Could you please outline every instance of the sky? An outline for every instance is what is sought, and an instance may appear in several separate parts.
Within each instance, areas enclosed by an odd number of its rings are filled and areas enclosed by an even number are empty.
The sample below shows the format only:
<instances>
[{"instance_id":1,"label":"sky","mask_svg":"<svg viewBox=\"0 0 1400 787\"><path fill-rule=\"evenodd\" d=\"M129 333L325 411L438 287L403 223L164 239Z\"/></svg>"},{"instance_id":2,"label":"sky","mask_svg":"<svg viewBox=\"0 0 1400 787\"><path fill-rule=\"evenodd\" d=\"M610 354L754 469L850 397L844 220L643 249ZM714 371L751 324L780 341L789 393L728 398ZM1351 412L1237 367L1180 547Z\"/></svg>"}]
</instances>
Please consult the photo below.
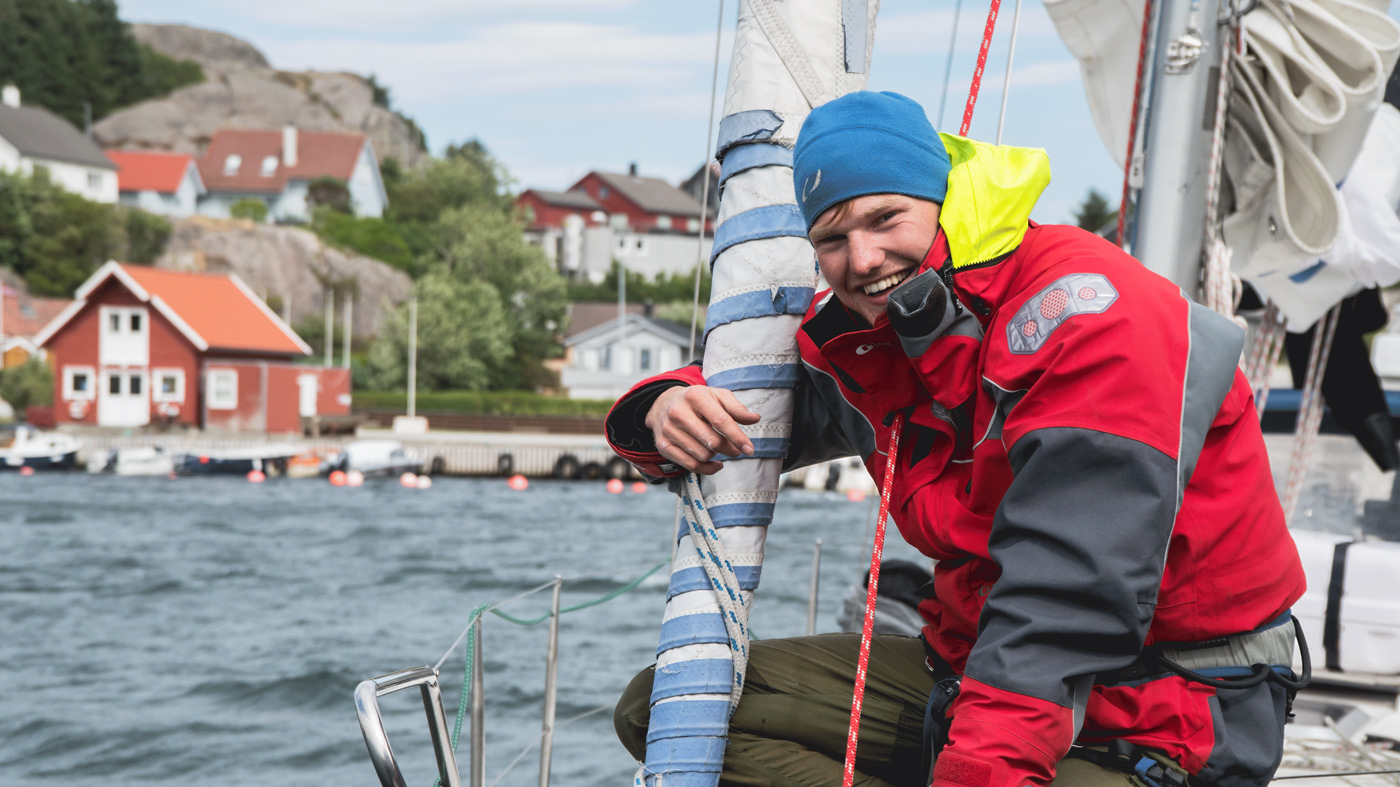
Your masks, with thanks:
<instances>
[{"instance_id":1,"label":"sky","mask_svg":"<svg viewBox=\"0 0 1400 787\"><path fill-rule=\"evenodd\" d=\"M720 0L395 0L133 0L122 0L122 15L128 22L181 23L228 32L256 45L277 69L344 70L373 75L391 89L394 106L420 123L435 154L451 143L478 137L506 165L516 190L532 187L563 191L591 170L623 172L634 161L642 174L678 182L695 171L706 156L706 135ZM1041 0L1023 0L1003 136L1004 144L1046 148L1053 179L1032 217L1043 222L1068 222L1090 187L1117 201L1123 176L1094 129L1075 60L1057 36ZM878 16L869 88L901 92L921 102L938 130L957 131L986 17L988 0L883 0ZM1004 1L969 137L995 139L1015 3ZM739 0L724 0L716 120L724 93ZM943 121L938 118L956 3L962 2Z\"/></svg>"}]
</instances>

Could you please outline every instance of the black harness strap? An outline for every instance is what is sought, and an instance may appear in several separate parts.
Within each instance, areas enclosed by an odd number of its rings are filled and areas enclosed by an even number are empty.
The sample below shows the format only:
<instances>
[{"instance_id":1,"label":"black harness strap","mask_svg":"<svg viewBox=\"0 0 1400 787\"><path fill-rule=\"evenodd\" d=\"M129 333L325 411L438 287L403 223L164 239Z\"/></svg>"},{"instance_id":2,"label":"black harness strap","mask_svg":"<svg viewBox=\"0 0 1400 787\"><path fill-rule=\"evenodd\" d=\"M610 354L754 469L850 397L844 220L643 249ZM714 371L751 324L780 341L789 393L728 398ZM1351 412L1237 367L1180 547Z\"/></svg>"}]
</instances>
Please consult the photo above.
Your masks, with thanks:
<instances>
[{"instance_id":1,"label":"black harness strap","mask_svg":"<svg viewBox=\"0 0 1400 787\"><path fill-rule=\"evenodd\" d=\"M1344 593L1346 556L1352 542L1344 542L1336 545L1334 551L1327 596L1323 637L1326 665L1329 670L1341 671L1340 658L1340 622L1342 597Z\"/></svg>"}]
</instances>

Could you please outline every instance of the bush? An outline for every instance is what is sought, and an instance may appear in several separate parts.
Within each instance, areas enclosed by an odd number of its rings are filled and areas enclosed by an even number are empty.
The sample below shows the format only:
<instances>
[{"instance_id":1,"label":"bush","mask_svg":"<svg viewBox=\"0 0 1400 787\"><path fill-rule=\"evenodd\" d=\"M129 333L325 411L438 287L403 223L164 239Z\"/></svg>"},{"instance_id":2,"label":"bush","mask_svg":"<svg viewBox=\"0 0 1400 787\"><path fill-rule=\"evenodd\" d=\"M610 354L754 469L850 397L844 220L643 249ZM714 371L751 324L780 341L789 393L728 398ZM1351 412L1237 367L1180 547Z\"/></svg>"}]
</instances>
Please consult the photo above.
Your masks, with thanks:
<instances>
[{"instance_id":1,"label":"bush","mask_svg":"<svg viewBox=\"0 0 1400 787\"><path fill-rule=\"evenodd\" d=\"M308 183L307 204L313 211L318 208L326 208L347 215L352 214L350 194L346 182L337 178L326 176L321 176Z\"/></svg>"},{"instance_id":2,"label":"bush","mask_svg":"<svg viewBox=\"0 0 1400 787\"><path fill-rule=\"evenodd\" d=\"M408 245L392 225L380 218L359 218L324 207L313 211L312 228L327 244L348 249L383 261L410 274L415 273L413 255Z\"/></svg>"},{"instance_id":3,"label":"bush","mask_svg":"<svg viewBox=\"0 0 1400 787\"><path fill-rule=\"evenodd\" d=\"M552 416L605 416L612 405L612 401L571 399L525 391L471 391L450 390L432 392L420 391L415 399L418 412L489 415ZM352 409L357 410L406 410L406 393L383 391L356 391L353 395Z\"/></svg>"},{"instance_id":4,"label":"bush","mask_svg":"<svg viewBox=\"0 0 1400 787\"><path fill-rule=\"evenodd\" d=\"M269 211L267 203L263 200L255 198L243 198L236 201L230 208L230 214L233 218L250 219L259 223L265 222Z\"/></svg>"},{"instance_id":5,"label":"bush","mask_svg":"<svg viewBox=\"0 0 1400 787\"><path fill-rule=\"evenodd\" d=\"M25 363L0 372L0 397L10 404L18 416L22 416L26 408L32 405L51 405L53 400L54 380L52 370L43 362L32 358Z\"/></svg>"},{"instance_id":6,"label":"bush","mask_svg":"<svg viewBox=\"0 0 1400 787\"><path fill-rule=\"evenodd\" d=\"M147 82L147 90L151 97L167 95L182 87L204 82L206 78L202 68L197 62L189 60L177 60L163 54L144 44L138 44L140 58Z\"/></svg>"},{"instance_id":7,"label":"bush","mask_svg":"<svg viewBox=\"0 0 1400 787\"><path fill-rule=\"evenodd\" d=\"M125 211L125 227L128 252L124 257L125 261L141 264L151 264L162 254L172 233L172 226L168 220L163 217L128 207Z\"/></svg>"}]
</instances>

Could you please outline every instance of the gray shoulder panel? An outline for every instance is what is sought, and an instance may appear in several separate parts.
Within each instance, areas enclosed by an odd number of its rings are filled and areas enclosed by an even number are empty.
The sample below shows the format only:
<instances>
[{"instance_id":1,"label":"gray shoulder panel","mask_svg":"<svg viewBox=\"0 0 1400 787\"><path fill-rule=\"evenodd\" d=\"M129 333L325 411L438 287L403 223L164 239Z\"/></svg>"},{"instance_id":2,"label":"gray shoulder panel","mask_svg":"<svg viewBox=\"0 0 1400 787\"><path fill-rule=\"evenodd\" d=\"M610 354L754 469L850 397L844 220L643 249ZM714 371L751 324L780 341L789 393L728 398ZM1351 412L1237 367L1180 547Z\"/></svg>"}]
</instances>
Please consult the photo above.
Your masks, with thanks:
<instances>
[{"instance_id":1,"label":"gray shoulder panel","mask_svg":"<svg viewBox=\"0 0 1400 787\"><path fill-rule=\"evenodd\" d=\"M865 417L845 400L836 379L805 362L802 366L802 377L796 387L790 447L782 470L787 471L840 457L855 455L866 458L875 450L876 440L874 428Z\"/></svg>"},{"instance_id":2,"label":"gray shoulder panel","mask_svg":"<svg viewBox=\"0 0 1400 787\"><path fill-rule=\"evenodd\" d=\"M1031 298L1019 308L1006 327L1009 350L1015 354L1033 354L1044 345L1050 334L1067 320L1077 315L1103 312L1117 300L1118 294L1107 278L1101 274L1081 273L1060 278Z\"/></svg>"},{"instance_id":3,"label":"gray shoulder panel","mask_svg":"<svg viewBox=\"0 0 1400 787\"><path fill-rule=\"evenodd\" d=\"M1190 344L1184 388L1179 453L1178 493L1182 495L1193 473L1209 429L1233 383L1246 335L1233 321L1195 302L1190 302Z\"/></svg>"}]
</instances>

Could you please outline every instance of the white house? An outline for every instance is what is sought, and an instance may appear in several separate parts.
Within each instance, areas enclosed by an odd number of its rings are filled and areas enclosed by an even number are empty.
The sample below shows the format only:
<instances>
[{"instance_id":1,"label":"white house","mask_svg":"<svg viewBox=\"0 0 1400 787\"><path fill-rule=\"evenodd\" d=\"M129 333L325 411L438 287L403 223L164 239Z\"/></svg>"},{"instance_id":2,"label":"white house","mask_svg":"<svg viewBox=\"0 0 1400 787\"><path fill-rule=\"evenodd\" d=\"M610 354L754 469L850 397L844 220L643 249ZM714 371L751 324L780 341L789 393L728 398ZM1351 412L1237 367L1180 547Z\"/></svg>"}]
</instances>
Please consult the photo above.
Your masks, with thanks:
<instances>
[{"instance_id":1,"label":"white house","mask_svg":"<svg viewBox=\"0 0 1400 787\"><path fill-rule=\"evenodd\" d=\"M241 200L254 199L266 203L270 220L304 221L310 218L307 202L308 187L315 179L329 177L345 182L354 214L361 217L381 217L387 204L387 196L372 145L367 137L359 134L308 132L289 126L280 131L267 130L224 129L216 132L203 157L198 160L199 174L208 191L199 201L198 213L221 218L229 217L232 206Z\"/></svg>"},{"instance_id":2,"label":"white house","mask_svg":"<svg viewBox=\"0 0 1400 787\"><path fill-rule=\"evenodd\" d=\"M691 359L686 358L689 347L689 327L643 314L627 313L623 326L619 325L616 306L609 304L574 304L574 321L587 323L578 312L582 306L597 310L612 310L613 319L570 333L565 340L565 362L560 373L560 384L573 399L617 399L643 378L681 366Z\"/></svg>"},{"instance_id":3,"label":"white house","mask_svg":"<svg viewBox=\"0 0 1400 787\"><path fill-rule=\"evenodd\" d=\"M148 212L177 217L187 217L195 214L199 198L207 193L192 155L159 152L107 151L106 155L118 168L119 200L122 204L140 208Z\"/></svg>"},{"instance_id":4,"label":"white house","mask_svg":"<svg viewBox=\"0 0 1400 787\"><path fill-rule=\"evenodd\" d=\"M114 203L118 201L117 167L104 154L96 143L65 120L42 108L21 106L20 91L12 85L7 85L0 92L0 170L30 175L37 171L45 171L51 181L68 191L97 202Z\"/></svg>"}]
</instances>

